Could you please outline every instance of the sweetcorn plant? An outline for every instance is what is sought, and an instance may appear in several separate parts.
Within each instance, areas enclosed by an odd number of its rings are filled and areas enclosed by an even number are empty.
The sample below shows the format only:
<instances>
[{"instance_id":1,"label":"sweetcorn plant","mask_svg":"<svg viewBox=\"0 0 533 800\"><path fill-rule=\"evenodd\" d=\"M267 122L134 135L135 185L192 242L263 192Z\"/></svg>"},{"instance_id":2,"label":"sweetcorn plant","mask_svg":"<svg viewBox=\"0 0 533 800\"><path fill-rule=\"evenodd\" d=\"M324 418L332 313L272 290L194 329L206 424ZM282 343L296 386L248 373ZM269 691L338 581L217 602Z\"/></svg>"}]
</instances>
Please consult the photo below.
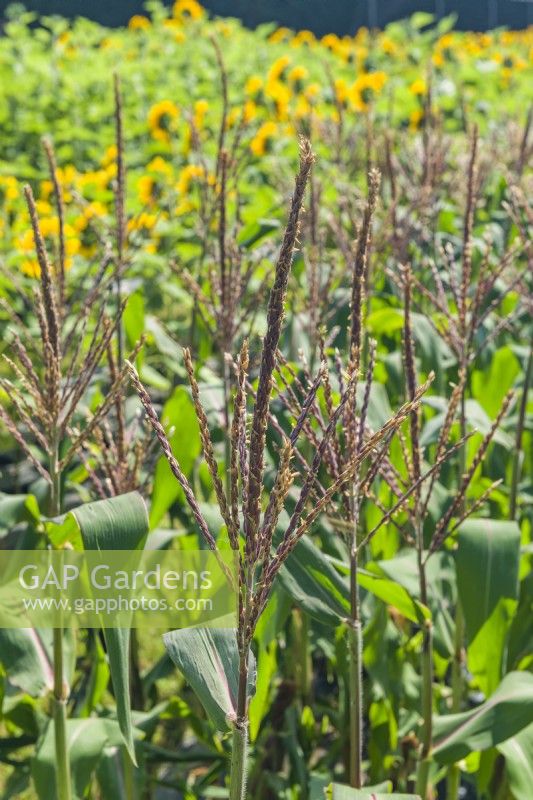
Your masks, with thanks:
<instances>
[{"instance_id":1,"label":"sweetcorn plant","mask_svg":"<svg viewBox=\"0 0 533 800\"><path fill-rule=\"evenodd\" d=\"M308 177L314 158L308 142L301 143L300 169L296 179L289 217L275 271L267 312L267 328L263 343L249 433L247 427L247 373L249 366L248 342L243 343L235 368L237 384L231 431L230 491L228 496L222 483L205 412L202 406L190 350L184 349L184 357L199 425L203 451L231 547L238 555L238 626L232 642L235 652L233 667L237 669L235 708L232 717L233 736L230 787L230 800L242 800L246 795L246 762L248 727L248 705L253 664L251 646L258 621L267 603L276 576L300 540L336 495L354 476L363 461L382 459L380 443L389 438L419 403L427 384L416 390L412 398L378 431L369 435L351 455L327 490L323 489L311 510L305 509L316 488L319 471L338 426L348 412L346 406L353 398L357 371L352 363L348 367L346 384L339 401L326 425L311 463L300 463L301 474L293 472L292 465L300 434L314 408L317 389L323 378L322 367L302 403L291 433L280 441L276 475L266 507L262 513L262 501L266 489L263 476L270 400L284 309L284 302L298 229L298 222ZM186 478L173 455L169 442L148 395L131 363L130 375L172 471L183 490L196 522L209 547L216 551L217 543ZM277 542L275 534L291 488L296 477L302 478L296 502ZM180 646L180 632L164 637L170 654L187 675L191 667ZM190 647L190 636L185 636L186 647Z\"/></svg>"}]
</instances>

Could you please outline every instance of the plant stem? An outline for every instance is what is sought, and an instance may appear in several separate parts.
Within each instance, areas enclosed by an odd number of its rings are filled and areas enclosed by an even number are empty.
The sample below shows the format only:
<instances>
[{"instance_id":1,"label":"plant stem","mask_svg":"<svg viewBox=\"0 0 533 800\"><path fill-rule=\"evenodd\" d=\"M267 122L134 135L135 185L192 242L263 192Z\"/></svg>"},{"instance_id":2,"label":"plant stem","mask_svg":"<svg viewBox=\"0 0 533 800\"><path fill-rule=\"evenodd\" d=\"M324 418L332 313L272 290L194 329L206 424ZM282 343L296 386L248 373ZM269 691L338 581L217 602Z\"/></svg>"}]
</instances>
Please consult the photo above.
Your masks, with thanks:
<instances>
[{"instance_id":1,"label":"plant stem","mask_svg":"<svg viewBox=\"0 0 533 800\"><path fill-rule=\"evenodd\" d=\"M516 434L512 476L510 491L510 504L509 517L512 521L516 518L517 494L521 468L522 442L527 405L528 393L533 371L533 344L530 348L526 370L516 430Z\"/></svg>"},{"instance_id":2,"label":"plant stem","mask_svg":"<svg viewBox=\"0 0 533 800\"><path fill-rule=\"evenodd\" d=\"M362 665L362 630L360 616L360 604L357 578L358 554L356 550L351 555L350 581L351 587L351 618L348 630L349 644L349 699L350 721L350 756L349 760L350 776L350 785L354 788L362 788L362 726L363 704Z\"/></svg>"},{"instance_id":3,"label":"plant stem","mask_svg":"<svg viewBox=\"0 0 533 800\"><path fill-rule=\"evenodd\" d=\"M417 772L416 790L423 800L428 799L429 781L429 774L431 762L433 697L432 691L433 671L433 632L432 621L429 619L425 621L423 632L422 663L422 717L423 721L422 738L422 745ZM422 527L420 521L417 521L417 551L421 601L426 607L428 604L427 581L424 559Z\"/></svg>"},{"instance_id":4,"label":"plant stem","mask_svg":"<svg viewBox=\"0 0 533 800\"><path fill-rule=\"evenodd\" d=\"M245 800L246 794L247 764L248 730L247 701L248 665L249 655L249 647L245 647L240 656L237 709L237 717L233 731L232 752L230 778L229 800Z\"/></svg>"},{"instance_id":5,"label":"plant stem","mask_svg":"<svg viewBox=\"0 0 533 800\"><path fill-rule=\"evenodd\" d=\"M67 692L64 678L63 627L53 629L54 691L54 702L53 700L57 794L58 800L71 800L71 790L70 767L67 738ZM50 473L52 481L50 500L50 513L52 517L60 515L61 509L61 474L59 468L59 442L55 440L50 461Z\"/></svg>"},{"instance_id":6,"label":"plant stem","mask_svg":"<svg viewBox=\"0 0 533 800\"><path fill-rule=\"evenodd\" d=\"M122 766L123 764L124 785L125 797L129 800L135 800L137 793L135 785L134 772L133 763L128 753L123 749L123 753Z\"/></svg>"},{"instance_id":7,"label":"plant stem","mask_svg":"<svg viewBox=\"0 0 533 800\"><path fill-rule=\"evenodd\" d=\"M221 360L224 400L224 416L225 434L224 438L225 450L225 482L226 494L229 502L231 495L231 472L230 468L231 460L231 442L230 405L231 383L228 363L224 357L224 353L221 353Z\"/></svg>"},{"instance_id":8,"label":"plant stem","mask_svg":"<svg viewBox=\"0 0 533 800\"><path fill-rule=\"evenodd\" d=\"M246 771L247 749L247 728L242 728L235 725L233 733L231 771L229 796L230 800L243 800L246 796Z\"/></svg>"},{"instance_id":9,"label":"plant stem","mask_svg":"<svg viewBox=\"0 0 533 800\"><path fill-rule=\"evenodd\" d=\"M294 662L294 670L297 694L304 705L309 701L310 691L310 671L309 656L309 624L307 614L299 609L294 609L291 622L292 636L294 637L292 649L295 655Z\"/></svg>"},{"instance_id":10,"label":"plant stem","mask_svg":"<svg viewBox=\"0 0 533 800\"><path fill-rule=\"evenodd\" d=\"M124 142L122 104L122 97L119 77L115 72L114 79L115 111L115 129L117 158L116 162L117 170L115 199L116 215L116 234L117 256L115 289L116 293L116 312L120 314L122 298L122 288L121 281L124 262L124 252L126 243L127 225L125 205L126 197L126 178L124 156ZM124 335L122 320L119 320L117 327L117 357L120 370L123 365Z\"/></svg>"},{"instance_id":11,"label":"plant stem","mask_svg":"<svg viewBox=\"0 0 533 800\"><path fill-rule=\"evenodd\" d=\"M301 690L302 700L304 703L309 699L311 688L310 682L309 645L309 620L307 615L304 611L301 616L300 642L301 646Z\"/></svg>"},{"instance_id":12,"label":"plant stem","mask_svg":"<svg viewBox=\"0 0 533 800\"><path fill-rule=\"evenodd\" d=\"M54 723L57 791L58 800L71 800L70 766L68 750L66 725L67 719L66 704L67 700L65 694L63 675L63 628L56 628L53 633L54 679Z\"/></svg>"},{"instance_id":13,"label":"plant stem","mask_svg":"<svg viewBox=\"0 0 533 800\"><path fill-rule=\"evenodd\" d=\"M462 680L463 647L464 631L464 617L461 605L458 599L456 609L455 633L454 642L454 654L452 664L452 713L459 713L461 709L461 705L463 689ZM457 800L459 793L461 776L459 767L454 764L449 768L447 783L447 797L451 800Z\"/></svg>"},{"instance_id":14,"label":"plant stem","mask_svg":"<svg viewBox=\"0 0 533 800\"><path fill-rule=\"evenodd\" d=\"M352 518L351 527L350 556L350 618L348 631L349 691L349 742L350 746L349 759L349 783L354 788L362 788L363 696L362 673L362 634L359 591L357 575L359 553L358 548L357 533L359 518L359 485L356 479L352 485L350 501Z\"/></svg>"},{"instance_id":15,"label":"plant stem","mask_svg":"<svg viewBox=\"0 0 533 800\"><path fill-rule=\"evenodd\" d=\"M452 713L460 713L461 705L463 691L462 678L464 627L464 617L459 598L457 598L454 643L454 653L452 663ZM461 780L461 774L458 766L454 764L448 769L447 784L447 797L451 800L458 800ZM460 406L460 435L462 439L466 436L466 401L465 390L463 389ZM460 451L459 460L459 473L458 478L460 482L466 470L466 454L464 446ZM467 354L465 353L462 360L462 367L466 372L467 364ZM460 510L464 512L466 500L465 499Z\"/></svg>"}]
</instances>

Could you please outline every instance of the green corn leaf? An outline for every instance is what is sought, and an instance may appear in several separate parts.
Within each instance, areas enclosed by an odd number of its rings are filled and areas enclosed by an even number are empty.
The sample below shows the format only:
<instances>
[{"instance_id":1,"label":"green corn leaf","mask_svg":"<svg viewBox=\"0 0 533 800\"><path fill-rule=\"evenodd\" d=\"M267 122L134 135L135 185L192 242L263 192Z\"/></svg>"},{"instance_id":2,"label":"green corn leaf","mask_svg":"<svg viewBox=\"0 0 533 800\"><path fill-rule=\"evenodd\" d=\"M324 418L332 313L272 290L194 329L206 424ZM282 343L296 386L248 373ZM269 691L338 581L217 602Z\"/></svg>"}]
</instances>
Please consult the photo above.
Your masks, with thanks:
<instances>
[{"instance_id":1,"label":"green corn leaf","mask_svg":"<svg viewBox=\"0 0 533 800\"><path fill-rule=\"evenodd\" d=\"M449 658L453 651L452 624L449 611L450 604L455 602L455 566L451 555L445 552L434 554L428 562L426 570L428 587L428 600L429 608L433 620L435 649L442 657ZM418 569L414 550L400 552L396 557L365 565L369 570L385 576L404 587L410 597L416 601L418 609L420 591ZM421 611L425 608L420 604Z\"/></svg>"},{"instance_id":2,"label":"green corn leaf","mask_svg":"<svg viewBox=\"0 0 533 800\"><path fill-rule=\"evenodd\" d=\"M337 625L349 617L349 588L346 579L330 564L325 556L308 536L303 536L279 572L279 580L284 590L310 615L328 624Z\"/></svg>"},{"instance_id":3,"label":"green corn leaf","mask_svg":"<svg viewBox=\"0 0 533 800\"><path fill-rule=\"evenodd\" d=\"M52 689L54 684L52 645L53 632L49 630L31 629L14 629L0 629L0 662L6 674L9 684L34 697L44 694Z\"/></svg>"},{"instance_id":4,"label":"green corn leaf","mask_svg":"<svg viewBox=\"0 0 533 800\"><path fill-rule=\"evenodd\" d=\"M338 572L348 573L348 567L343 562L327 558L308 536L303 536L279 573L279 579L283 587L308 614L328 624L338 624L348 618L350 612L348 580ZM394 607L408 619L418 622L429 616L429 610L412 598L404 587L387 576L376 566L372 572L364 569L358 570L358 581L360 586L384 602Z\"/></svg>"},{"instance_id":5,"label":"green corn leaf","mask_svg":"<svg viewBox=\"0 0 533 800\"><path fill-rule=\"evenodd\" d=\"M250 703L249 714L249 728L250 738L252 742L256 740L263 719L269 708L269 702L271 695L273 683L273 679L277 670L277 643L274 641L267 646L259 646L257 661L257 682L256 691Z\"/></svg>"},{"instance_id":6,"label":"green corn leaf","mask_svg":"<svg viewBox=\"0 0 533 800\"><path fill-rule=\"evenodd\" d=\"M391 579L365 570L358 570L358 579L359 585L390 606L396 609L404 616L411 621L421 623L425 619L430 617L429 609L411 596L403 586Z\"/></svg>"},{"instance_id":7,"label":"green corn leaf","mask_svg":"<svg viewBox=\"0 0 533 800\"><path fill-rule=\"evenodd\" d=\"M469 640L474 639L493 611L501 598L517 599L518 593L518 571L520 552L520 531L517 523L513 521L501 521L489 519L471 519L462 524L458 533L458 548L455 556L458 588L465 616L466 634Z\"/></svg>"},{"instance_id":8,"label":"green corn leaf","mask_svg":"<svg viewBox=\"0 0 533 800\"><path fill-rule=\"evenodd\" d=\"M355 789L351 787L333 783L325 792L325 797L329 800L388 800L388 798L396 798L396 800L420 800L419 795L407 794L385 793L377 787L368 787L360 789Z\"/></svg>"},{"instance_id":9,"label":"green corn leaf","mask_svg":"<svg viewBox=\"0 0 533 800\"><path fill-rule=\"evenodd\" d=\"M156 317L149 315L146 320L146 329L153 337L155 346L162 354L170 359L175 363L181 363L183 358L182 349L169 335L163 326Z\"/></svg>"},{"instance_id":10,"label":"green corn leaf","mask_svg":"<svg viewBox=\"0 0 533 800\"><path fill-rule=\"evenodd\" d=\"M145 502L138 492L132 492L120 496L85 504L76 508L71 512L76 519L80 529L85 550L142 550L148 531L148 520Z\"/></svg>"},{"instance_id":11,"label":"green corn leaf","mask_svg":"<svg viewBox=\"0 0 533 800\"><path fill-rule=\"evenodd\" d=\"M76 716L85 717L89 717L97 706L101 701L107 689L109 682L110 673L108 660L103 646L100 641L99 637L95 636L88 651L91 664L84 702Z\"/></svg>"},{"instance_id":12,"label":"green corn leaf","mask_svg":"<svg viewBox=\"0 0 533 800\"><path fill-rule=\"evenodd\" d=\"M123 744L123 738L119 725L113 720L97 718L90 718L81 720L67 720L67 738L71 769L73 790L76 797L84 797L93 773L105 748ZM40 800L49 800L56 797L56 772L55 765L56 759L54 737L54 724L51 720L47 726L38 744L36 754L32 760L31 769L35 790Z\"/></svg>"},{"instance_id":13,"label":"green corn leaf","mask_svg":"<svg viewBox=\"0 0 533 800\"><path fill-rule=\"evenodd\" d=\"M126 746L132 761L136 763L133 735L133 728L131 716L130 677L130 629L126 628L114 629L104 629L104 635L108 656L112 684L117 706L117 715Z\"/></svg>"},{"instance_id":14,"label":"green corn leaf","mask_svg":"<svg viewBox=\"0 0 533 800\"><path fill-rule=\"evenodd\" d=\"M328 778L320 774L315 774L311 773L309 787L310 795L309 800L323 800L329 797L335 787L338 791L341 789L350 789L350 791L359 791L340 784L332 784ZM389 796L392 789L392 784L389 780L376 785L370 786L364 788L365 797L370 793L375 792Z\"/></svg>"},{"instance_id":15,"label":"green corn leaf","mask_svg":"<svg viewBox=\"0 0 533 800\"><path fill-rule=\"evenodd\" d=\"M483 693L489 696L496 688L504 670L505 644L517 604L519 584L518 578L520 555L520 530L516 522L487 519L473 519L464 522L458 533L458 548L455 555L458 592L465 619L466 637L468 648L468 665Z\"/></svg>"},{"instance_id":16,"label":"green corn leaf","mask_svg":"<svg viewBox=\"0 0 533 800\"><path fill-rule=\"evenodd\" d=\"M530 800L533 783L533 723L509 739L497 746L498 751L505 757L507 774L510 788L514 800Z\"/></svg>"},{"instance_id":17,"label":"green corn leaf","mask_svg":"<svg viewBox=\"0 0 533 800\"><path fill-rule=\"evenodd\" d=\"M533 675L525 672L511 672L506 675L498 688L483 704L469 711L458 714L436 717L434 721L434 733L433 756L439 763L453 763L465 757L472 751L482 751L500 744L518 733L533 722Z\"/></svg>"},{"instance_id":18,"label":"green corn leaf","mask_svg":"<svg viewBox=\"0 0 533 800\"><path fill-rule=\"evenodd\" d=\"M5 529L9 529L19 522L24 521L35 522L39 520L40 516L38 504L36 498L30 494L9 494L0 492L0 530Z\"/></svg>"},{"instance_id":19,"label":"green corn leaf","mask_svg":"<svg viewBox=\"0 0 533 800\"><path fill-rule=\"evenodd\" d=\"M51 629L24 628L14 629L0 629L0 663L6 674L6 682L11 686L33 697L38 697L53 689L53 633ZM64 663L65 681L70 682L74 671L75 663L75 643L74 634L69 630L65 630L63 640Z\"/></svg>"},{"instance_id":20,"label":"green corn leaf","mask_svg":"<svg viewBox=\"0 0 533 800\"><path fill-rule=\"evenodd\" d=\"M240 246L250 250L264 238L279 230L280 224L278 220L272 219L259 219L243 228L239 235L238 239Z\"/></svg>"},{"instance_id":21,"label":"green corn leaf","mask_svg":"<svg viewBox=\"0 0 533 800\"><path fill-rule=\"evenodd\" d=\"M491 357L489 370L477 370L472 373L472 391L473 395L491 418L496 417L506 393L513 387L515 380L521 371L520 361L507 344L495 352Z\"/></svg>"},{"instance_id":22,"label":"green corn leaf","mask_svg":"<svg viewBox=\"0 0 533 800\"><path fill-rule=\"evenodd\" d=\"M144 333L145 323L145 313L143 292L137 291L129 295L127 304L122 317L124 329L126 336L128 347L133 349ZM142 352L141 350L140 358L138 364L142 363Z\"/></svg>"},{"instance_id":23,"label":"green corn leaf","mask_svg":"<svg viewBox=\"0 0 533 800\"><path fill-rule=\"evenodd\" d=\"M529 572L520 583L520 591L519 604L514 617L509 634L508 645L508 665L510 669L517 667L524 659L528 659L533 651L533 572ZM526 561L526 569L529 566Z\"/></svg>"},{"instance_id":24,"label":"green corn leaf","mask_svg":"<svg viewBox=\"0 0 533 800\"><path fill-rule=\"evenodd\" d=\"M402 313L399 309L386 307L372 312L368 317L367 322L368 329L371 334L375 336L384 334L390 336L399 331L402 330L404 322Z\"/></svg>"},{"instance_id":25,"label":"green corn leaf","mask_svg":"<svg viewBox=\"0 0 533 800\"><path fill-rule=\"evenodd\" d=\"M109 747L104 749L98 762L96 773L96 778L101 791L102 798L113 798L113 800L129 800L131 793L129 795L123 773L124 763L123 752L120 748L114 747Z\"/></svg>"},{"instance_id":26,"label":"green corn leaf","mask_svg":"<svg viewBox=\"0 0 533 800\"><path fill-rule=\"evenodd\" d=\"M142 549L146 540L149 526L146 506L140 494L135 492L83 505L71 512L79 526L85 550L133 550ZM135 764L135 756L130 705L130 629L125 628L115 629L104 629L104 634L109 662L110 673L117 705L117 717L129 753Z\"/></svg>"},{"instance_id":27,"label":"green corn leaf","mask_svg":"<svg viewBox=\"0 0 533 800\"><path fill-rule=\"evenodd\" d=\"M196 459L201 451L201 446L199 429L193 403L188 393L183 386L178 386L165 404L162 413L162 422L166 429L175 429L168 437L174 454L186 476L190 474ZM150 516L151 528L156 526L174 502L183 497L182 491L171 471L166 458L161 457L156 466ZM183 436L183 431L187 431L187 436Z\"/></svg>"},{"instance_id":28,"label":"green corn leaf","mask_svg":"<svg viewBox=\"0 0 533 800\"><path fill-rule=\"evenodd\" d=\"M219 730L227 730L236 719L236 712L239 666L239 657L237 648L236 631L232 629L193 628L169 632L163 636L165 646L171 658L192 687L211 720ZM254 656L250 654L248 670L248 697L254 695L256 679L256 665Z\"/></svg>"}]
</instances>

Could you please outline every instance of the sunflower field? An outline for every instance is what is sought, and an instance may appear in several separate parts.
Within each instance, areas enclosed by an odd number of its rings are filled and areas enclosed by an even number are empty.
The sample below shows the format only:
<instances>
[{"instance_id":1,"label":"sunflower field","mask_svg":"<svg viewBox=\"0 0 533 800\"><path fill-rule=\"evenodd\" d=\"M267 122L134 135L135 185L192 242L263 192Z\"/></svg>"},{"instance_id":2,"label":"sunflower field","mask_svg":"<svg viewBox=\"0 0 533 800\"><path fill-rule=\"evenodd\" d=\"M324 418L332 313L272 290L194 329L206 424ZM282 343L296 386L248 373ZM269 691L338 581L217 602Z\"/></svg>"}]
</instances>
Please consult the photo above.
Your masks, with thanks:
<instances>
[{"instance_id":1,"label":"sunflower field","mask_svg":"<svg viewBox=\"0 0 533 800\"><path fill-rule=\"evenodd\" d=\"M236 20L212 18L195 0L177 0L170 9L153 0L122 29L109 29L83 18L39 17L15 4L5 15L0 48L0 800L325 800L531 800L533 793L533 289L532 211L533 31L457 32L453 16L437 20L423 11L382 31L362 29L345 38L264 25L251 32ZM123 578L101 607L56 604L83 561L102 576L113 566ZM130 568L176 612L158 617L131 611L138 584L125 579ZM207 575L216 575L209 599L199 599Z\"/></svg>"}]
</instances>

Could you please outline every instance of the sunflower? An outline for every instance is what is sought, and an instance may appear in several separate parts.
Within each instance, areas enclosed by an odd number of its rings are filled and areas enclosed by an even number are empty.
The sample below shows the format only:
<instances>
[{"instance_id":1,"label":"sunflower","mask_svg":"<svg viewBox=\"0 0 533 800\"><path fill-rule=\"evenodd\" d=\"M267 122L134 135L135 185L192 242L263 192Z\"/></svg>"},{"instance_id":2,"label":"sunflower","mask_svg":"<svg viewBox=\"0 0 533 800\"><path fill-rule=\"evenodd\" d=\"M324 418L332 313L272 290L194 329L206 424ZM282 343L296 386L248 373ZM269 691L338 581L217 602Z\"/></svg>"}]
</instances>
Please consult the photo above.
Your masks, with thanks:
<instances>
[{"instance_id":1,"label":"sunflower","mask_svg":"<svg viewBox=\"0 0 533 800\"><path fill-rule=\"evenodd\" d=\"M16 241L16 246L19 252L25 257L21 264L22 272L32 278L38 278L40 274L40 268L38 262L31 256L35 251L34 237L31 228L26 228L24 232ZM55 246L55 242L59 233L59 219L56 215L40 218L40 230L48 248L52 251ZM66 261L65 259L65 268L70 269L72 265L72 257L80 252L80 243L77 232L73 226L66 224L64 228Z\"/></svg>"},{"instance_id":2,"label":"sunflower","mask_svg":"<svg viewBox=\"0 0 533 800\"><path fill-rule=\"evenodd\" d=\"M372 99L380 93L387 79L386 73L379 71L364 73L359 76L349 90L349 98L355 111L366 111Z\"/></svg>"},{"instance_id":3,"label":"sunflower","mask_svg":"<svg viewBox=\"0 0 533 800\"><path fill-rule=\"evenodd\" d=\"M322 37L321 42L323 46L333 51L337 49L339 42L339 38L336 34L330 33Z\"/></svg>"},{"instance_id":4,"label":"sunflower","mask_svg":"<svg viewBox=\"0 0 533 800\"><path fill-rule=\"evenodd\" d=\"M31 278L39 279L40 275L40 267L38 261L35 259L25 259L21 265L21 269L24 274Z\"/></svg>"},{"instance_id":5,"label":"sunflower","mask_svg":"<svg viewBox=\"0 0 533 800\"><path fill-rule=\"evenodd\" d=\"M101 160L101 166L106 167L112 163L116 163L117 155L117 148L115 144L108 146L105 151L104 155Z\"/></svg>"},{"instance_id":6,"label":"sunflower","mask_svg":"<svg viewBox=\"0 0 533 800\"><path fill-rule=\"evenodd\" d=\"M409 90L413 95L420 96L426 94L426 84L425 79L419 78L410 85Z\"/></svg>"},{"instance_id":7,"label":"sunflower","mask_svg":"<svg viewBox=\"0 0 533 800\"><path fill-rule=\"evenodd\" d=\"M6 201L15 200L19 197L18 183L16 178L12 176L0 176L0 194Z\"/></svg>"},{"instance_id":8,"label":"sunflower","mask_svg":"<svg viewBox=\"0 0 533 800\"><path fill-rule=\"evenodd\" d=\"M285 120L288 116L288 109L291 97L291 93L289 89L285 84L278 80L269 80L266 86L265 92L266 96L274 102L276 110L276 115L279 120Z\"/></svg>"},{"instance_id":9,"label":"sunflower","mask_svg":"<svg viewBox=\"0 0 533 800\"><path fill-rule=\"evenodd\" d=\"M149 19L142 15L135 15L131 17L128 23L128 28L131 30L139 30L146 29L151 27L151 23Z\"/></svg>"},{"instance_id":10,"label":"sunflower","mask_svg":"<svg viewBox=\"0 0 533 800\"><path fill-rule=\"evenodd\" d=\"M189 164L182 169L180 173L176 188L180 195L184 195L188 194L191 182L204 176L204 170L203 166L194 164Z\"/></svg>"},{"instance_id":11,"label":"sunflower","mask_svg":"<svg viewBox=\"0 0 533 800\"><path fill-rule=\"evenodd\" d=\"M420 129L422 123L424 118L424 111L421 109L416 109L411 112L409 116L409 127L410 131L415 132Z\"/></svg>"},{"instance_id":12,"label":"sunflower","mask_svg":"<svg viewBox=\"0 0 533 800\"><path fill-rule=\"evenodd\" d=\"M301 45L313 45L316 41L316 37L311 31L307 30L302 30L297 33L294 36L291 43L292 46L297 47Z\"/></svg>"},{"instance_id":13,"label":"sunflower","mask_svg":"<svg viewBox=\"0 0 533 800\"><path fill-rule=\"evenodd\" d=\"M349 96L350 91L346 81L344 78L337 78L334 82L335 95L337 102L344 106Z\"/></svg>"},{"instance_id":14,"label":"sunflower","mask_svg":"<svg viewBox=\"0 0 533 800\"><path fill-rule=\"evenodd\" d=\"M278 132L278 126L272 121L267 121L260 127L250 144L250 148L255 156L261 156L265 154L270 147L271 141L274 139Z\"/></svg>"},{"instance_id":15,"label":"sunflower","mask_svg":"<svg viewBox=\"0 0 533 800\"><path fill-rule=\"evenodd\" d=\"M271 83L276 82L282 80L288 67L291 63L291 59L287 55L283 55L276 60L271 66L267 78L267 83Z\"/></svg>"},{"instance_id":16,"label":"sunflower","mask_svg":"<svg viewBox=\"0 0 533 800\"><path fill-rule=\"evenodd\" d=\"M304 82L308 75L308 71L305 67L297 65L291 69L288 75L288 81L293 85L295 92L300 92L303 88Z\"/></svg>"},{"instance_id":17,"label":"sunflower","mask_svg":"<svg viewBox=\"0 0 533 800\"><path fill-rule=\"evenodd\" d=\"M197 20L203 18L205 12L202 6L195 0L176 0L173 6L173 17L184 22L188 20Z\"/></svg>"},{"instance_id":18,"label":"sunflower","mask_svg":"<svg viewBox=\"0 0 533 800\"><path fill-rule=\"evenodd\" d=\"M150 231L155 227L158 218L157 214L141 211L140 213L133 217L128 221L127 228L129 232L136 231Z\"/></svg>"},{"instance_id":19,"label":"sunflower","mask_svg":"<svg viewBox=\"0 0 533 800\"><path fill-rule=\"evenodd\" d=\"M146 206L151 205L155 202L156 197L156 185L153 177L145 175L140 177L137 182L138 197L141 203Z\"/></svg>"},{"instance_id":20,"label":"sunflower","mask_svg":"<svg viewBox=\"0 0 533 800\"><path fill-rule=\"evenodd\" d=\"M308 85L305 90L305 97L311 105L316 102L320 96L321 92L321 88L319 84L315 82Z\"/></svg>"},{"instance_id":21,"label":"sunflower","mask_svg":"<svg viewBox=\"0 0 533 800\"><path fill-rule=\"evenodd\" d=\"M248 79L245 85L245 93L252 97L256 97L263 88L263 80L260 76L256 75L251 75Z\"/></svg>"},{"instance_id":22,"label":"sunflower","mask_svg":"<svg viewBox=\"0 0 533 800\"><path fill-rule=\"evenodd\" d=\"M170 142L170 134L179 115L179 110L175 104L169 100L163 100L152 106L148 114L148 122L152 136L159 141L166 143Z\"/></svg>"},{"instance_id":23,"label":"sunflower","mask_svg":"<svg viewBox=\"0 0 533 800\"><path fill-rule=\"evenodd\" d=\"M146 168L148 172L152 172L159 173L163 175L171 176L173 171L172 166L169 162L165 161L161 156L157 156L148 163Z\"/></svg>"},{"instance_id":24,"label":"sunflower","mask_svg":"<svg viewBox=\"0 0 533 800\"><path fill-rule=\"evenodd\" d=\"M194 124L197 130L199 130L203 128L205 117L209 109L209 104L206 99L201 99L196 101L194 105L194 113L193 118Z\"/></svg>"},{"instance_id":25,"label":"sunflower","mask_svg":"<svg viewBox=\"0 0 533 800\"><path fill-rule=\"evenodd\" d=\"M74 227L77 232L81 233L87 229L93 219L98 219L107 216L107 208L101 201L94 201L87 204L83 209L81 215L76 218L74 222Z\"/></svg>"},{"instance_id":26,"label":"sunflower","mask_svg":"<svg viewBox=\"0 0 533 800\"><path fill-rule=\"evenodd\" d=\"M246 100L244 107L243 118L245 123L247 123L254 119L257 114L257 107L253 100Z\"/></svg>"},{"instance_id":27,"label":"sunflower","mask_svg":"<svg viewBox=\"0 0 533 800\"><path fill-rule=\"evenodd\" d=\"M398 46L392 38L386 35L382 35L379 41L380 47L383 53L393 56L397 54L398 50Z\"/></svg>"},{"instance_id":28,"label":"sunflower","mask_svg":"<svg viewBox=\"0 0 533 800\"><path fill-rule=\"evenodd\" d=\"M279 27L270 35L268 39L269 43L278 43L283 42L287 40L291 37L292 33L288 28L284 27Z\"/></svg>"}]
</instances>

